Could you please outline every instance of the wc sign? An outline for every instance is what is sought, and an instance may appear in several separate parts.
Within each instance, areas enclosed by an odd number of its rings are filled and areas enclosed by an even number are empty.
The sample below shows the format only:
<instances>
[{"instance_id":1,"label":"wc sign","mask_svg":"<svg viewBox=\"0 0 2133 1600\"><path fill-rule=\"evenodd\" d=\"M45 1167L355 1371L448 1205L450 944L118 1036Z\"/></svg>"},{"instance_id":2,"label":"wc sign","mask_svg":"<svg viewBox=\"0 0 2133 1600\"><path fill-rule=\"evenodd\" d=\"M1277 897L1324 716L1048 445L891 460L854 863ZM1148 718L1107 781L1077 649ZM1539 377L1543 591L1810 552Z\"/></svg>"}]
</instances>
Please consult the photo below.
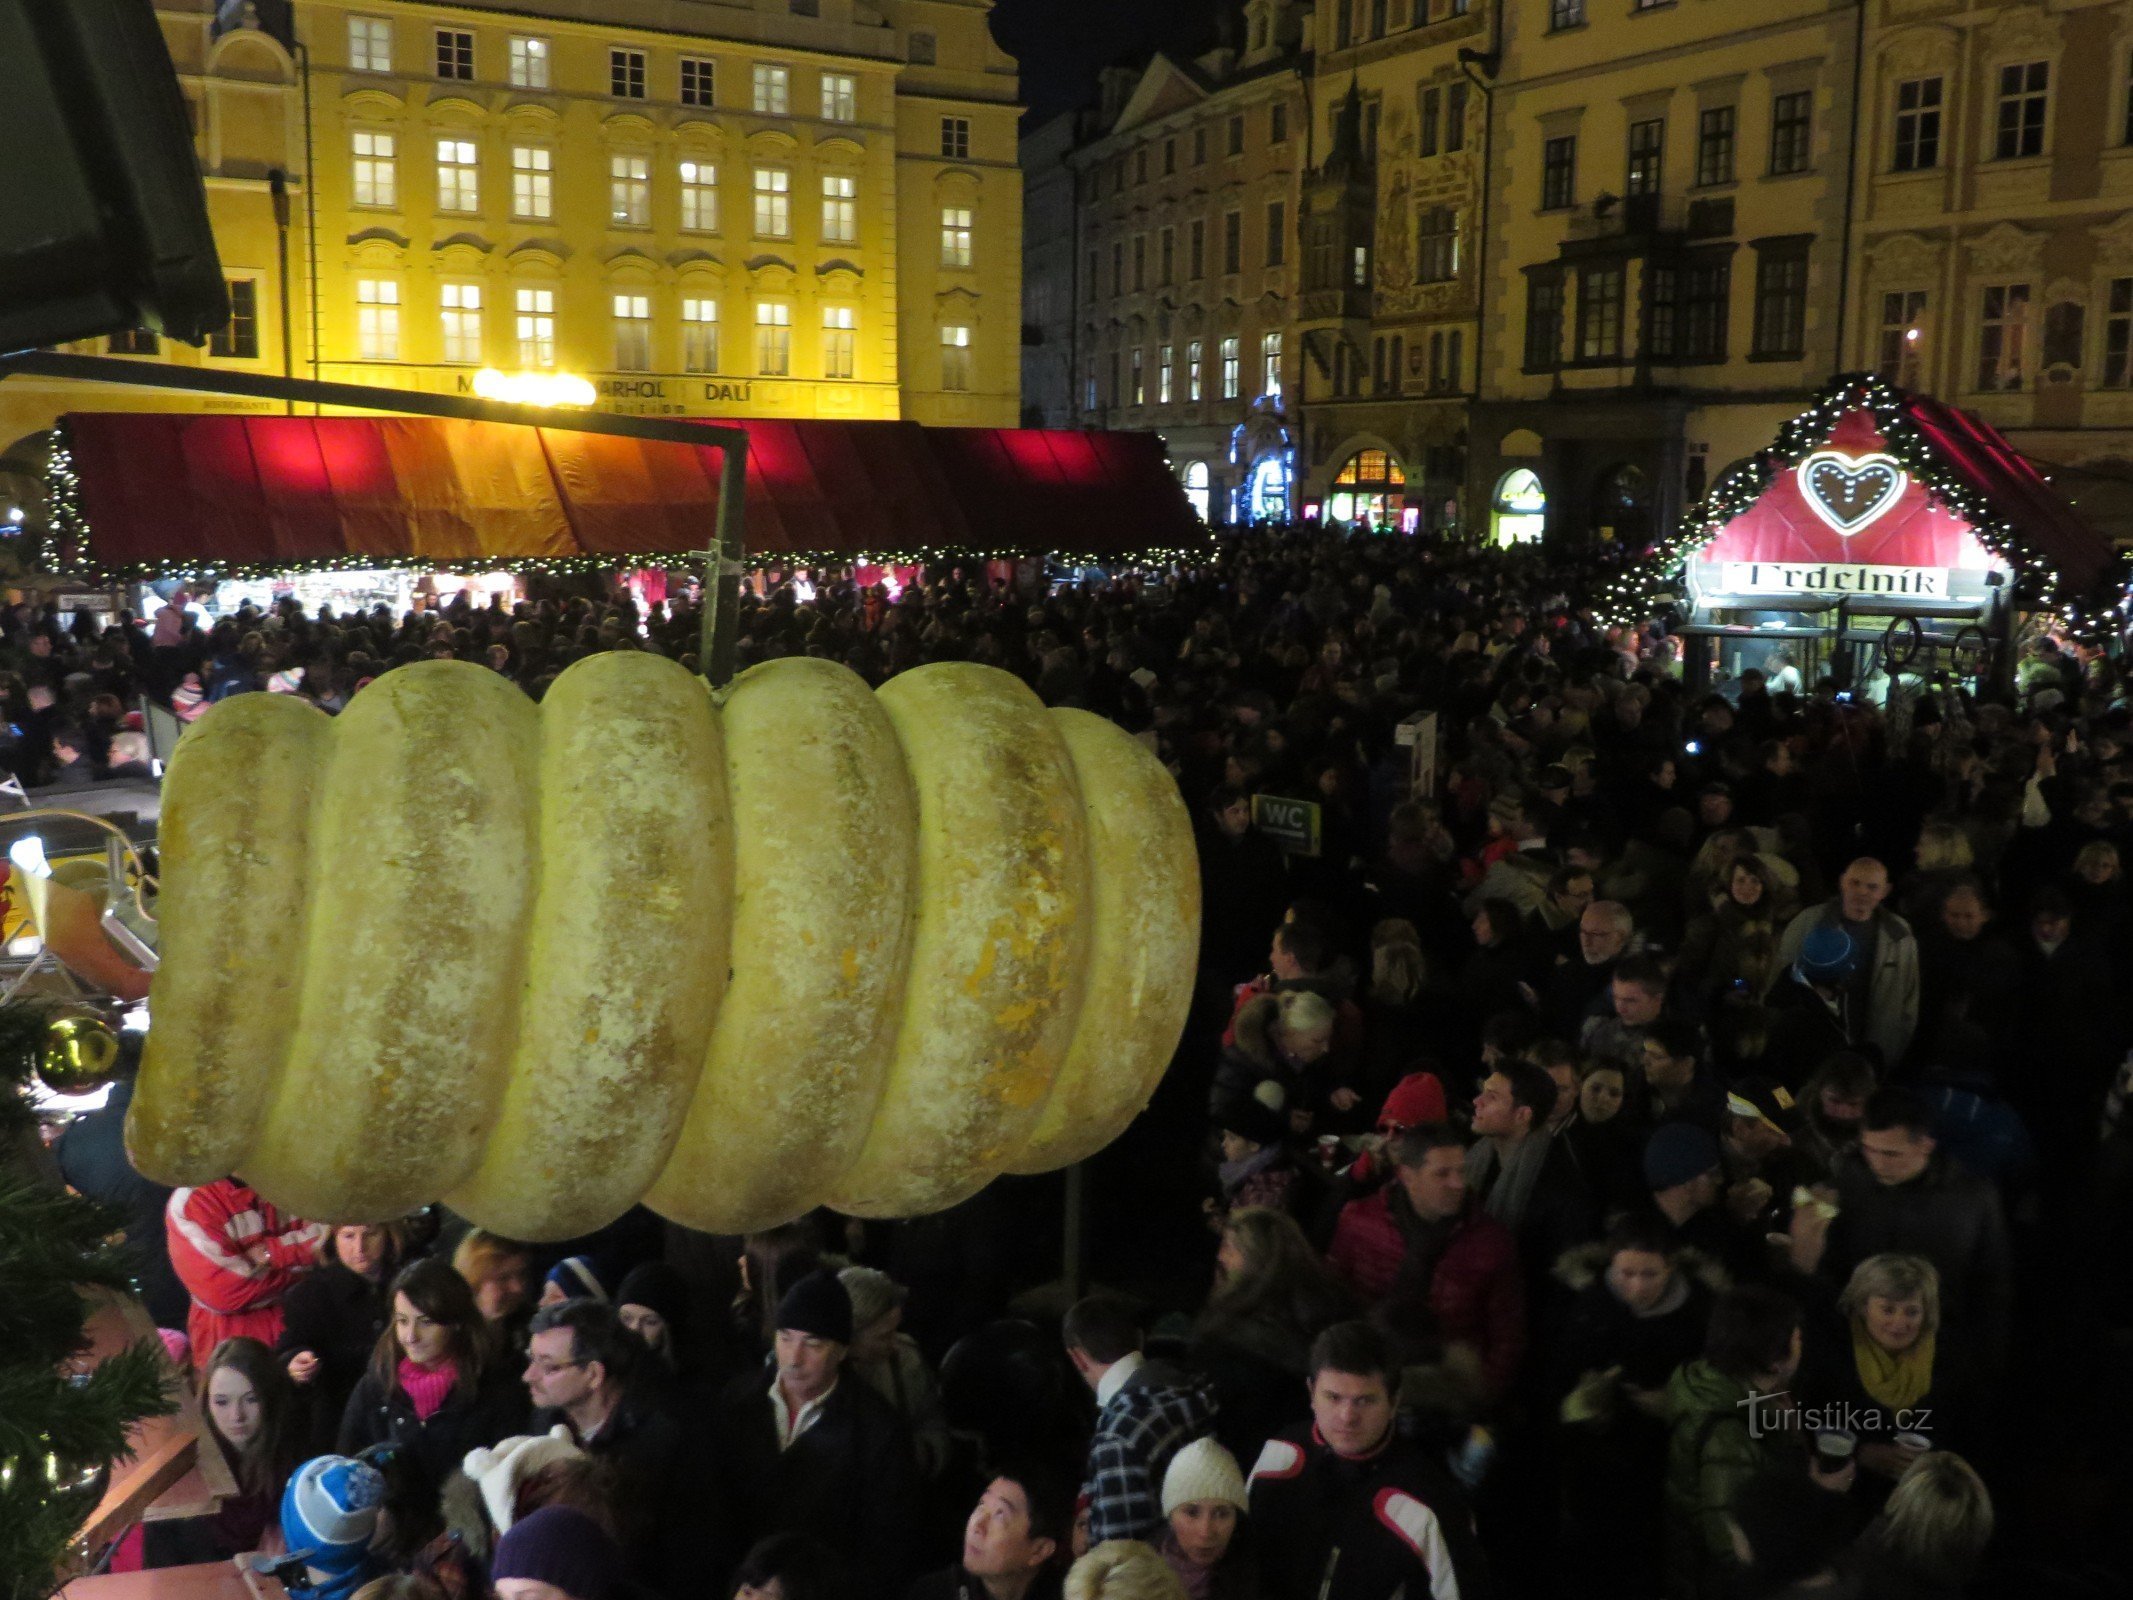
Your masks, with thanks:
<instances>
[{"instance_id":1,"label":"wc sign","mask_svg":"<svg viewBox=\"0 0 2133 1600\"><path fill-rule=\"evenodd\" d=\"M1316 803L1269 794L1255 794L1251 801L1252 820L1255 826L1286 853L1315 857L1320 853L1321 827L1321 807Z\"/></svg>"}]
</instances>

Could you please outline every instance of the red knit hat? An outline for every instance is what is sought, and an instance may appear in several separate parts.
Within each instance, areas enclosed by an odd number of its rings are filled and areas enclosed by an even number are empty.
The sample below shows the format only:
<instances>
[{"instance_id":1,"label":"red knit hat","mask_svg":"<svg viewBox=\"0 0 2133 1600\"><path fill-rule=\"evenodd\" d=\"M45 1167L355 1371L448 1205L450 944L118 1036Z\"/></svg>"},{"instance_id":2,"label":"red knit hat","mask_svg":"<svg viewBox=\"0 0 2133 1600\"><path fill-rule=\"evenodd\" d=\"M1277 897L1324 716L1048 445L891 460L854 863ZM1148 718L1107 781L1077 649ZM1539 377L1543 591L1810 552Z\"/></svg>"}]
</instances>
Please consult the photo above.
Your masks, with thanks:
<instances>
[{"instance_id":1,"label":"red knit hat","mask_svg":"<svg viewBox=\"0 0 2133 1600\"><path fill-rule=\"evenodd\" d=\"M1444 1091L1440 1081L1432 1072L1415 1072L1404 1077L1387 1096L1377 1122L1379 1131L1399 1130L1428 1125L1439 1125L1448 1121L1448 1110Z\"/></svg>"}]
</instances>

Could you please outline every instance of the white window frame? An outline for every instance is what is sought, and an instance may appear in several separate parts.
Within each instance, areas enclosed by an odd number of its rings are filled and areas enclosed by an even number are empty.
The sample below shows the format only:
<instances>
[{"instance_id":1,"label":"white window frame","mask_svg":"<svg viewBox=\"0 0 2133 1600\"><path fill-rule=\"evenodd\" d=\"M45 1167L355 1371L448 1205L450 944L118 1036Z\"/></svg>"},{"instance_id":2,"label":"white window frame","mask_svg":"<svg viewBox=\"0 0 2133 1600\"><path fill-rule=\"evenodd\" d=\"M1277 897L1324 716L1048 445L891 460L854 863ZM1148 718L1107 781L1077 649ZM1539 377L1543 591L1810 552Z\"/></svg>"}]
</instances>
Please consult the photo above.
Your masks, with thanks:
<instances>
[{"instance_id":1,"label":"white window frame","mask_svg":"<svg viewBox=\"0 0 2133 1600\"><path fill-rule=\"evenodd\" d=\"M760 239L789 239L791 235L791 169L780 167L758 167L753 170L753 213L754 237Z\"/></svg>"},{"instance_id":2,"label":"white window frame","mask_svg":"<svg viewBox=\"0 0 2133 1600\"><path fill-rule=\"evenodd\" d=\"M463 215L477 214L480 209L479 154L475 141L447 134L437 138L437 210L442 214Z\"/></svg>"},{"instance_id":3,"label":"white window frame","mask_svg":"<svg viewBox=\"0 0 2133 1600\"><path fill-rule=\"evenodd\" d=\"M529 370L550 370L556 365L557 289L552 283L518 284L514 290L515 346L519 367Z\"/></svg>"},{"instance_id":4,"label":"white window frame","mask_svg":"<svg viewBox=\"0 0 2133 1600\"><path fill-rule=\"evenodd\" d=\"M752 65L751 79L752 87L751 106L756 115L787 116L791 114L791 67L773 63L759 62Z\"/></svg>"},{"instance_id":5,"label":"white window frame","mask_svg":"<svg viewBox=\"0 0 2133 1600\"><path fill-rule=\"evenodd\" d=\"M512 217L517 220L546 221L554 218L554 150L545 145L516 145L511 148L512 182Z\"/></svg>"},{"instance_id":6,"label":"white window frame","mask_svg":"<svg viewBox=\"0 0 2133 1600\"><path fill-rule=\"evenodd\" d=\"M1969 375L1979 393L2019 393L2028 387L2034 371L2030 320L2036 310L2033 284L2025 279L1977 285L1978 333L1977 358ZM1983 381L1988 333L1998 330L2001 344L1995 362L1994 381L1988 384ZM2002 314L1996 321L1987 315L1986 297L1996 292L2002 296ZM2007 306L2016 291L2020 292L2019 309L2010 314Z\"/></svg>"},{"instance_id":7,"label":"white window frame","mask_svg":"<svg viewBox=\"0 0 2133 1600\"><path fill-rule=\"evenodd\" d=\"M609 98L644 101L648 93L648 63L646 51L633 47L611 46L609 50Z\"/></svg>"},{"instance_id":8,"label":"white window frame","mask_svg":"<svg viewBox=\"0 0 2133 1600\"><path fill-rule=\"evenodd\" d=\"M483 351L482 284L468 281L446 281L440 284L440 336L443 362L456 365L480 365Z\"/></svg>"},{"instance_id":9,"label":"white window frame","mask_svg":"<svg viewBox=\"0 0 2133 1600\"><path fill-rule=\"evenodd\" d=\"M685 158L677 163L678 211L679 225L683 232L712 233L717 231L719 216L718 206L717 167L711 162Z\"/></svg>"},{"instance_id":10,"label":"white window frame","mask_svg":"<svg viewBox=\"0 0 2133 1600\"><path fill-rule=\"evenodd\" d=\"M351 205L365 209L398 210L397 183L397 138L393 132L370 128L355 128L350 131L351 168Z\"/></svg>"},{"instance_id":11,"label":"white window frame","mask_svg":"<svg viewBox=\"0 0 2133 1600\"><path fill-rule=\"evenodd\" d=\"M858 121L858 81L855 75L825 72L821 75L820 86L821 120L848 124Z\"/></svg>"},{"instance_id":12,"label":"white window frame","mask_svg":"<svg viewBox=\"0 0 2133 1600\"><path fill-rule=\"evenodd\" d=\"M755 306L756 348L756 374L765 377L789 377L791 373L792 306L789 301L757 301Z\"/></svg>"},{"instance_id":13,"label":"white window frame","mask_svg":"<svg viewBox=\"0 0 2133 1600\"><path fill-rule=\"evenodd\" d=\"M614 340L614 370L638 372L653 370L651 296L632 287L612 291L611 300Z\"/></svg>"},{"instance_id":14,"label":"white window frame","mask_svg":"<svg viewBox=\"0 0 2133 1600\"><path fill-rule=\"evenodd\" d=\"M952 160L966 160L970 159L971 139L971 118L944 115L941 119L941 158Z\"/></svg>"},{"instance_id":15,"label":"white window frame","mask_svg":"<svg viewBox=\"0 0 2133 1600\"><path fill-rule=\"evenodd\" d=\"M852 380L856 374L856 309L850 306L824 306L823 311L823 378L831 380Z\"/></svg>"},{"instance_id":16,"label":"white window frame","mask_svg":"<svg viewBox=\"0 0 2133 1600\"><path fill-rule=\"evenodd\" d=\"M855 245L858 241L858 187L856 177L846 174L826 174L821 179L822 191L821 241L825 243Z\"/></svg>"},{"instance_id":17,"label":"white window frame","mask_svg":"<svg viewBox=\"0 0 2133 1600\"><path fill-rule=\"evenodd\" d=\"M349 67L352 72L392 73L393 24L390 19L365 15L349 15L348 20L348 41Z\"/></svg>"},{"instance_id":18,"label":"white window frame","mask_svg":"<svg viewBox=\"0 0 2133 1600\"><path fill-rule=\"evenodd\" d=\"M1225 401L1240 398L1241 386L1241 340L1239 336L1227 336L1220 343L1221 381L1222 387L1221 396Z\"/></svg>"},{"instance_id":19,"label":"white window frame","mask_svg":"<svg viewBox=\"0 0 2133 1600\"><path fill-rule=\"evenodd\" d=\"M552 86L552 45L550 40L541 36L512 35L509 40L508 71L510 86L544 91Z\"/></svg>"},{"instance_id":20,"label":"white window frame","mask_svg":"<svg viewBox=\"0 0 2133 1600\"><path fill-rule=\"evenodd\" d=\"M681 301L680 317L682 328L682 367L686 373L716 373L719 369L720 347L719 301L709 296L686 296Z\"/></svg>"},{"instance_id":21,"label":"white window frame","mask_svg":"<svg viewBox=\"0 0 2133 1600\"><path fill-rule=\"evenodd\" d=\"M972 329L966 325L944 325L941 329L941 388L944 393L969 393L974 389L974 359Z\"/></svg>"},{"instance_id":22,"label":"white window frame","mask_svg":"<svg viewBox=\"0 0 2133 1600\"><path fill-rule=\"evenodd\" d=\"M943 207L941 214L941 264L945 269L966 270L974 266L974 209L966 206Z\"/></svg>"},{"instance_id":23,"label":"white window frame","mask_svg":"<svg viewBox=\"0 0 2133 1600\"><path fill-rule=\"evenodd\" d=\"M651 159L648 153L634 151L610 151L609 172L610 183L608 225L614 228L648 228L651 224Z\"/></svg>"},{"instance_id":24,"label":"white window frame","mask_svg":"<svg viewBox=\"0 0 2133 1600\"><path fill-rule=\"evenodd\" d=\"M1263 378L1261 391L1266 397L1279 400L1283 392L1282 369L1284 336L1280 329L1263 334L1261 342Z\"/></svg>"},{"instance_id":25,"label":"white window frame","mask_svg":"<svg viewBox=\"0 0 2133 1600\"><path fill-rule=\"evenodd\" d=\"M1187 344L1187 371L1186 398L1189 403L1199 403L1204 397L1204 346L1202 341L1194 340Z\"/></svg>"},{"instance_id":26,"label":"white window frame","mask_svg":"<svg viewBox=\"0 0 2133 1600\"><path fill-rule=\"evenodd\" d=\"M1169 405L1173 400L1173 375L1175 347L1169 343L1159 347L1157 373L1158 404Z\"/></svg>"},{"instance_id":27,"label":"white window frame","mask_svg":"<svg viewBox=\"0 0 2133 1600\"><path fill-rule=\"evenodd\" d=\"M400 357L401 311L402 301L401 286L397 278L360 278L356 285L357 325L357 358L362 361L397 361Z\"/></svg>"},{"instance_id":28,"label":"white window frame","mask_svg":"<svg viewBox=\"0 0 2133 1600\"><path fill-rule=\"evenodd\" d=\"M677 79L677 96L680 104L697 108L709 108L715 105L717 74L717 63L714 58L684 55L679 64ZM692 94L689 83L692 74L698 79L698 84Z\"/></svg>"},{"instance_id":29,"label":"white window frame","mask_svg":"<svg viewBox=\"0 0 2133 1600\"><path fill-rule=\"evenodd\" d=\"M474 30L463 28L437 27L434 31L433 55L436 79L446 82L470 82L474 80ZM451 48L454 68L458 65L459 43L464 40L466 73L461 75L456 70L448 76L443 70L448 39L452 41Z\"/></svg>"}]
</instances>

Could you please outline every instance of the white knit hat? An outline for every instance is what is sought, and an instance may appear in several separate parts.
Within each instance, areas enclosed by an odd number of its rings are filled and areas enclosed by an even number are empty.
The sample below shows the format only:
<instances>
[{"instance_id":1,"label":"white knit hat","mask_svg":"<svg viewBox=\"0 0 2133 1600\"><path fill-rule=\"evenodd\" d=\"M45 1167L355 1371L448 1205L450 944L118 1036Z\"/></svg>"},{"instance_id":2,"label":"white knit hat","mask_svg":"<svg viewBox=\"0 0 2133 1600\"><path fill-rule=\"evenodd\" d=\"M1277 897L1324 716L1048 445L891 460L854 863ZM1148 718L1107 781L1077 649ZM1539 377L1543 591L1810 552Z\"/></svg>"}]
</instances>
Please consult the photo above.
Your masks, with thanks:
<instances>
[{"instance_id":1,"label":"white knit hat","mask_svg":"<svg viewBox=\"0 0 2133 1600\"><path fill-rule=\"evenodd\" d=\"M1228 1503L1242 1512L1249 1509L1244 1478L1235 1458L1213 1437L1204 1437L1185 1446L1173 1457L1163 1479L1161 1507L1166 1518L1180 1506L1205 1501Z\"/></svg>"},{"instance_id":2,"label":"white knit hat","mask_svg":"<svg viewBox=\"0 0 2133 1600\"><path fill-rule=\"evenodd\" d=\"M499 1535L511 1528L519 1486L543 1466L583 1454L567 1426L558 1422L545 1435L508 1437L492 1447L475 1448L466 1455L462 1470L478 1487L492 1524Z\"/></svg>"}]
</instances>

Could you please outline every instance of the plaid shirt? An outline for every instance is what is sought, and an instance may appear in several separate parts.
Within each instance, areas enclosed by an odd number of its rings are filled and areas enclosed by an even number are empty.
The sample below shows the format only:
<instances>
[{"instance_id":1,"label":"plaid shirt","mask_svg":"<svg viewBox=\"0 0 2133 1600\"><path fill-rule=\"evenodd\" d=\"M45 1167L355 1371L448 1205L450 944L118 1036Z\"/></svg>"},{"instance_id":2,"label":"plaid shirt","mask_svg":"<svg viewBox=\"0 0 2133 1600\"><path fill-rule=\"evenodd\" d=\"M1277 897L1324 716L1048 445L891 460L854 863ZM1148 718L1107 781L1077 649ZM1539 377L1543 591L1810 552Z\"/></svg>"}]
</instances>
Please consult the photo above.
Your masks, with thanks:
<instances>
[{"instance_id":1,"label":"plaid shirt","mask_svg":"<svg viewBox=\"0 0 2133 1600\"><path fill-rule=\"evenodd\" d=\"M1100 1411L1089 1455L1086 1491L1089 1497L1089 1535L1092 1546L1111 1540L1153 1540L1162 1530L1161 1480L1178 1449L1211 1432L1215 1411L1213 1397L1186 1374L1164 1363L1143 1363Z\"/></svg>"}]
</instances>

